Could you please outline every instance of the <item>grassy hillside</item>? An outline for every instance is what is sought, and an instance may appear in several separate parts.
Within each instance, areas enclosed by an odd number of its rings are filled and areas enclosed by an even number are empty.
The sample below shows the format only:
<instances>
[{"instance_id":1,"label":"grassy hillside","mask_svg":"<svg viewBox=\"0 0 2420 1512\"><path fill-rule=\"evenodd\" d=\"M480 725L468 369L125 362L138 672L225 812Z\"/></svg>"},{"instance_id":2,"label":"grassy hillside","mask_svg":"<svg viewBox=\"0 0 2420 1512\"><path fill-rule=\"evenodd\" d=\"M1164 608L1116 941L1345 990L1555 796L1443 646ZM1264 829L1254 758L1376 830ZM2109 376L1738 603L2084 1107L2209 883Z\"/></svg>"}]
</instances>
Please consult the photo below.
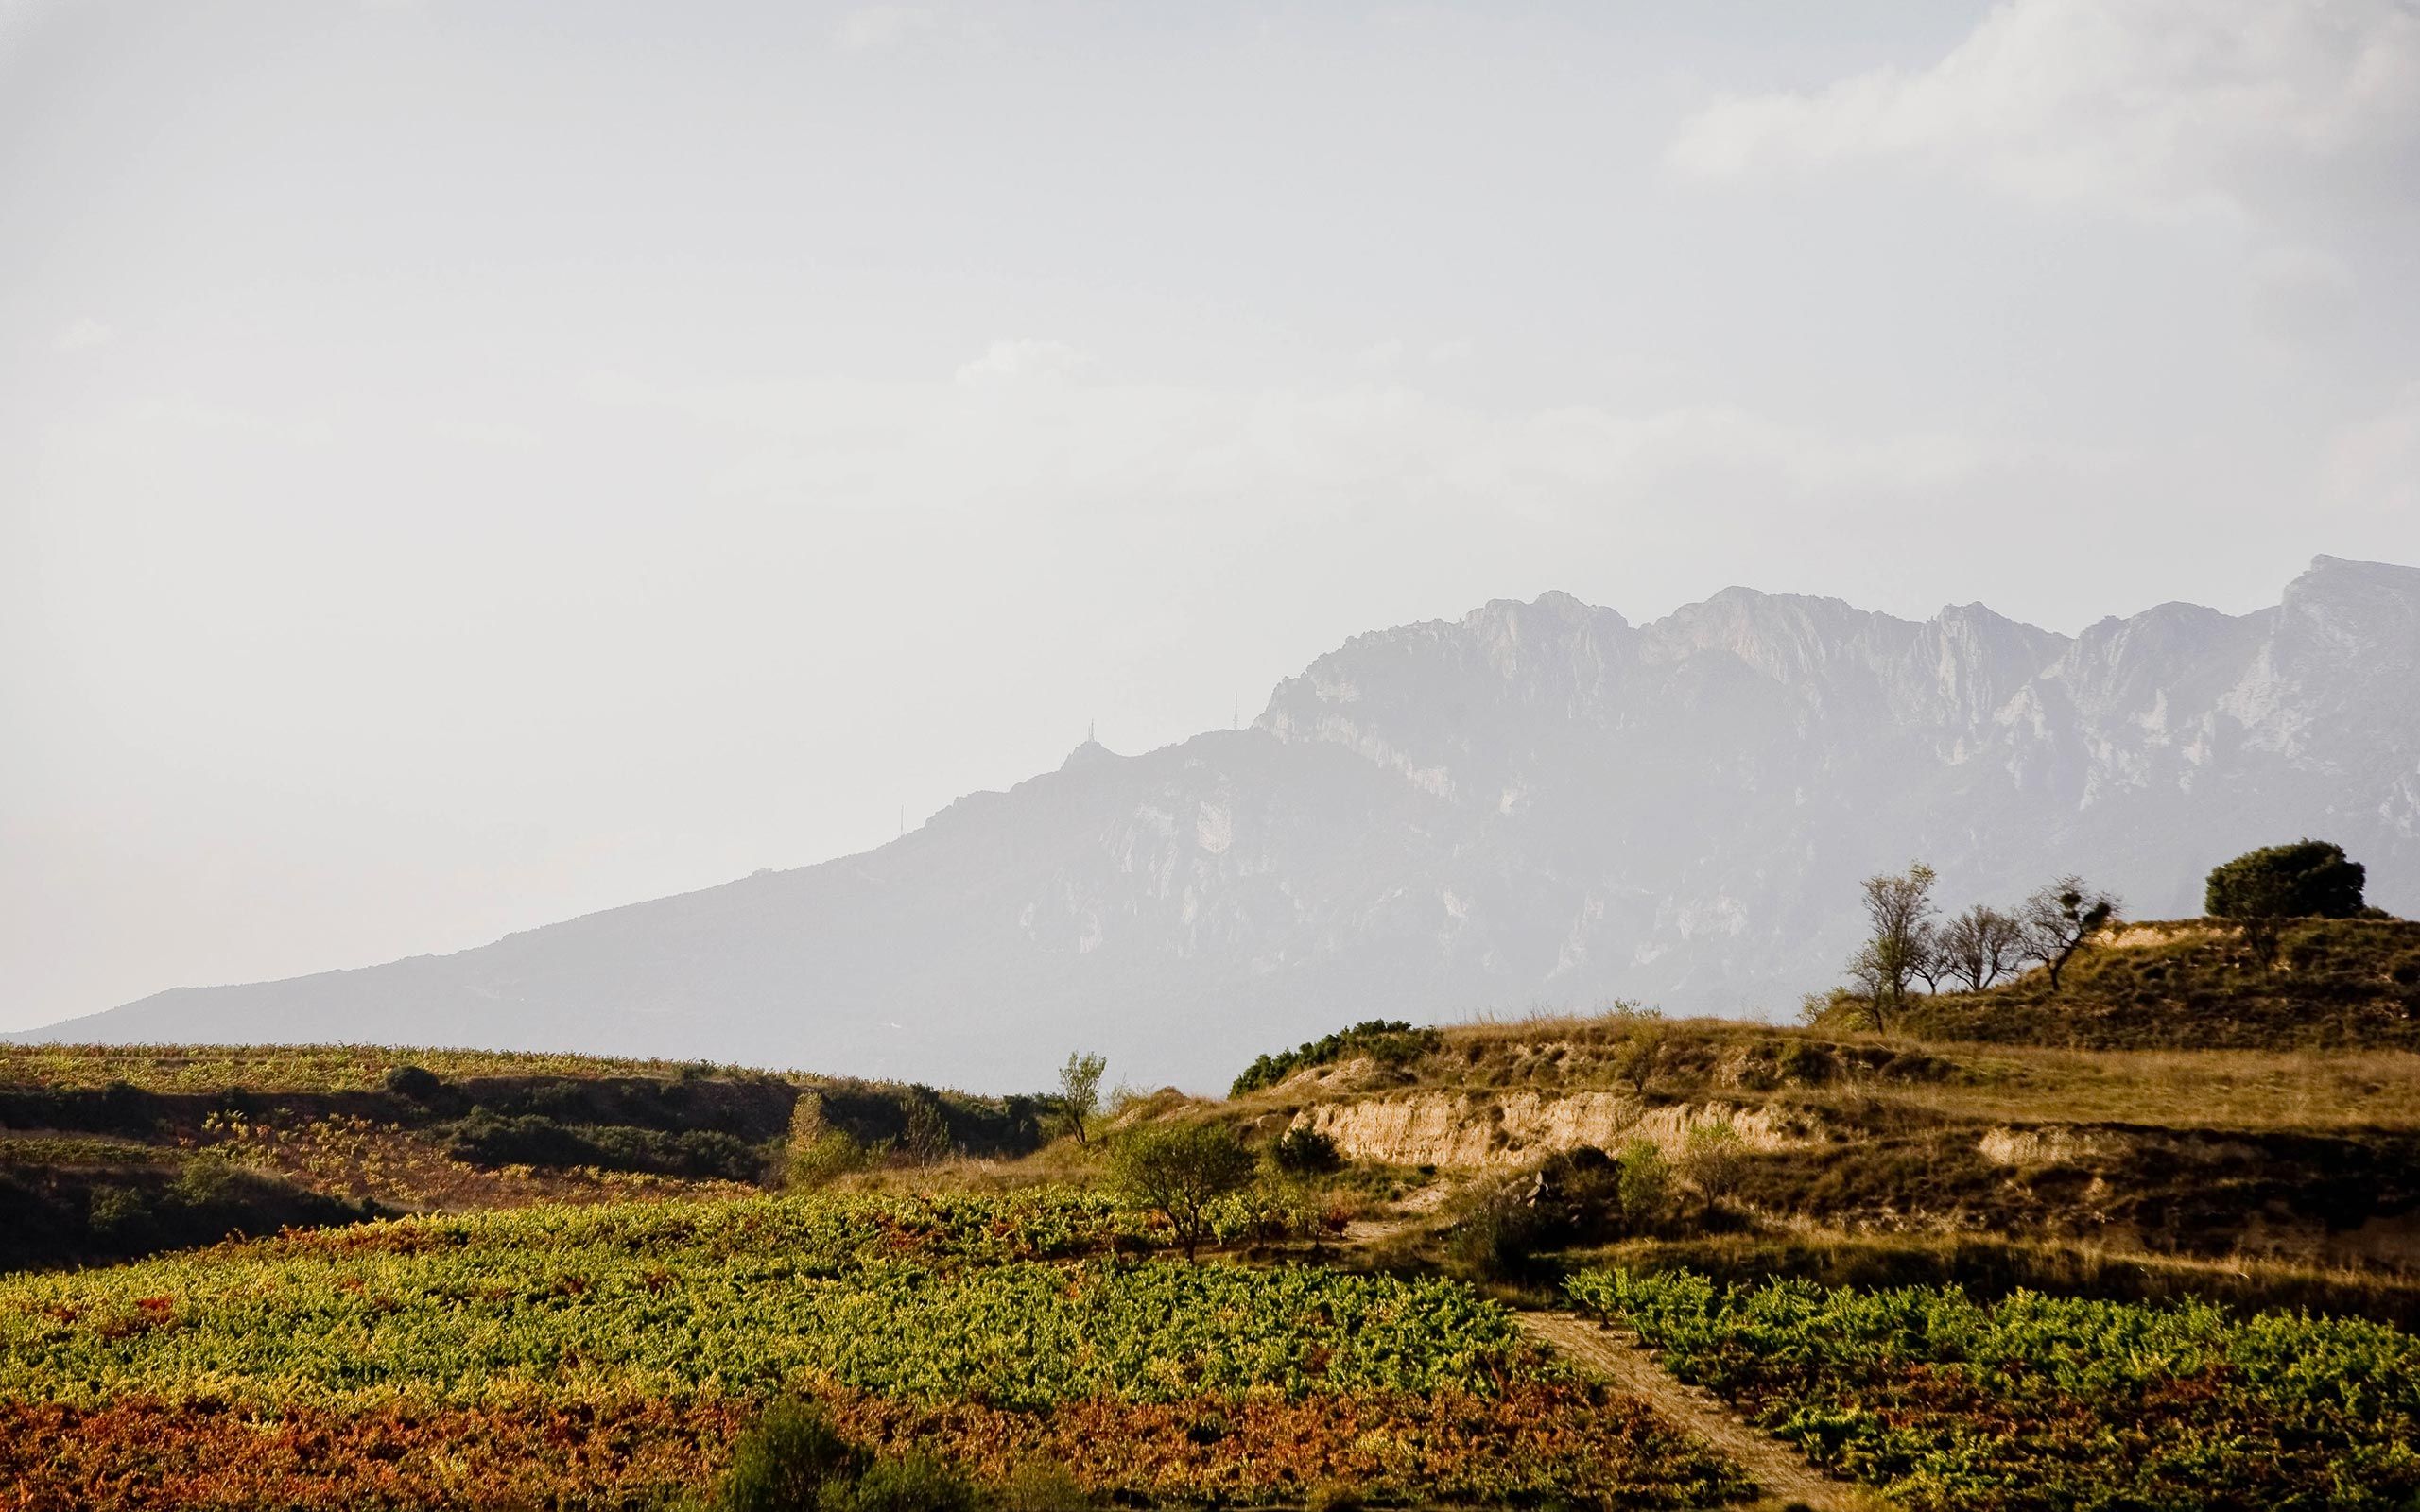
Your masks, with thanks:
<instances>
[{"instance_id":1,"label":"grassy hillside","mask_svg":"<svg viewBox=\"0 0 2420 1512\"><path fill-rule=\"evenodd\" d=\"M976 1098L901 1086L690 1064L363 1047L68 1047L0 1045L0 1269L114 1259L238 1236L403 1213L684 1194L739 1194L780 1183L799 1138L837 1141L859 1159L1024 1153L1041 1142L1038 1109L1029 1100Z\"/></svg>"},{"instance_id":2,"label":"grassy hillside","mask_svg":"<svg viewBox=\"0 0 2420 1512\"><path fill-rule=\"evenodd\" d=\"M1746 1280L1790 1274L1832 1280L1965 1281L1995 1289L2039 1285L2091 1295L2158 1298L2190 1294L2420 1319L2420 1054L2405 1051L2118 1051L1944 1041L1624 1013L1390 1033L1377 1055L1350 1038L1232 1104L1233 1115L1265 1128L1315 1128L1352 1160L1392 1167L1428 1189L1398 1237L1398 1263L1443 1264L1518 1281L1558 1250L1617 1255L1630 1264L1686 1264Z\"/></svg>"},{"instance_id":3,"label":"grassy hillside","mask_svg":"<svg viewBox=\"0 0 2420 1512\"><path fill-rule=\"evenodd\" d=\"M2420 1049L2420 921L2310 919L2285 926L2276 961L2263 966L2235 926L2217 920L2187 920L2127 925L2083 950L2066 968L2056 992L2039 969L1983 991L1920 998L1893 1029L1923 1038L2116 1049L2186 1048L2298 1049L2358 1047ZM1837 1005L1824 1022L1839 1025L1862 1020L1859 1005Z\"/></svg>"}]
</instances>

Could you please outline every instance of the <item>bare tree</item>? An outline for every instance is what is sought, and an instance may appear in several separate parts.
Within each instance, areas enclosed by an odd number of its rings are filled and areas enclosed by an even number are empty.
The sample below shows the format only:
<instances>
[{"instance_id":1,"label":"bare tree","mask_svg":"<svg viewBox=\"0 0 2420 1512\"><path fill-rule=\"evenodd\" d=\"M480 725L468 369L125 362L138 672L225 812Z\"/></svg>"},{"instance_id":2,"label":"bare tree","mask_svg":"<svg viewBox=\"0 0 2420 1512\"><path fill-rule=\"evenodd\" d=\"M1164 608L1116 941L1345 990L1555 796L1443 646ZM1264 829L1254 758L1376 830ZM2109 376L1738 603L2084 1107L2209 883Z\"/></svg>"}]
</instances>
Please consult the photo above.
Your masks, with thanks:
<instances>
[{"instance_id":1,"label":"bare tree","mask_svg":"<svg viewBox=\"0 0 2420 1512\"><path fill-rule=\"evenodd\" d=\"M1985 904L1977 903L1947 920L1939 933L1940 951L1946 964L1945 976L1963 982L1969 991L1981 991L2014 968L2021 958L2022 933L2015 919Z\"/></svg>"},{"instance_id":2,"label":"bare tree","mask_svg":"<svg viewBox=\"0 0 2420 1512\"><path fill-rule=\"evenodd\" d=\"M1953 964L1945 947L1945 931L1930 919L1919 923L1911 968L1913 975L1925 981L1927 995L1938 995L1943 982L1954 980Z\"/></svg>"},{"instance_id":3,"label":"bare tree","mask_svg":"<svg viewBox=\"0 0 2420 1512\"><path fill-rule=\"evenodd\" d=\"M2039 962L2047 968L2052 992L2059 990L2062 971L2080 948L2099 931L2118 919L2122 903L2117 896L2092 888L2081 878L2071 873L2034 892L2020 908L2016 919L2022 935L2021 958Z\"/></svg>"},{"instance_id":4,"label":"bare tree","mask_svg":"<svg viewBox=\"0 0 2420 1512\"><path fill-rule=\"evenodd\" d=\"M1088 1124L1099 1109L1099 1086L1106 1065L1105 1057L1091 1053L1071 1053L1059 1076L1058 1110L1080 1146L1088 1143Z\"/></svg>"},{"instance_id":5,"label":"bare tree","mask_svg":"<svg viewBox=\"0 0 2420 1512\"><path fill-rule=\"evenodd\" d=\"M1930 917L1937 911L1929 897L1937 877L1931 868L1917 861L1903 874L1881 874L1866 879L1861 887L1870 927L1869 939L1849 961L1847 971L1859 992L1868 1000L1876 1030L1887 1029L1890 1017L1907 1004L1909 983L1917 975L1918 964L1926 952Z\"/></svg>"}]
</instances>

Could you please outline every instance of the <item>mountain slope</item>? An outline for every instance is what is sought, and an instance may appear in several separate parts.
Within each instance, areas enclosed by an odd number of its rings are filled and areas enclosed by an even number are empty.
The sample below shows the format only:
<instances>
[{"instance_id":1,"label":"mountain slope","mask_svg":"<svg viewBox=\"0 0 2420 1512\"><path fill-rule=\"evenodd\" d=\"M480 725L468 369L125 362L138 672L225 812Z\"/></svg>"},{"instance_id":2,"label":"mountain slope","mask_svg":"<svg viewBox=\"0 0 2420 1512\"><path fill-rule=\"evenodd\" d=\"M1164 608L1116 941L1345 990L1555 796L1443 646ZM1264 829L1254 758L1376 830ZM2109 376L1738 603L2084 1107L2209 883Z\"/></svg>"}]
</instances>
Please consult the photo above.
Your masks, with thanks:
<instances>
[{"instance_id":1,"label":"mountain slope","mask_svg":"<svg viewBox=\"0 0 2420 1512\"><path fill-rule=\"evenodd\" d=\"M1730 590L1643 627L1560 593L1358 637L1279 686L1257 724L1125 759L1087 744L1060 771L958 802L915 833L865 854L589 916L458 954L256 986L181 989L39 1033L102 1040L347 1040L584 1050L824 1066L994 1090L1040 1085L1071 1047L1106 1049L1122 1077L1214 1086L1257 1050L1349 1021L1640 997L1675 1008L1776 1013L1831 979L1855 937L1855 879L1921 855L1942 870L1945 897L2011 899L2055 873L2079 869L2153 916L2192 912L2206 867L2251 845L2317 833L2369 863L2373 900L2402 911L2420 903L2420 570L2319 558L2273 608L2239 617L2172 604L2065 638L1967 605L1912 623L1826 600Z\"/></svg>"}]
</instances>

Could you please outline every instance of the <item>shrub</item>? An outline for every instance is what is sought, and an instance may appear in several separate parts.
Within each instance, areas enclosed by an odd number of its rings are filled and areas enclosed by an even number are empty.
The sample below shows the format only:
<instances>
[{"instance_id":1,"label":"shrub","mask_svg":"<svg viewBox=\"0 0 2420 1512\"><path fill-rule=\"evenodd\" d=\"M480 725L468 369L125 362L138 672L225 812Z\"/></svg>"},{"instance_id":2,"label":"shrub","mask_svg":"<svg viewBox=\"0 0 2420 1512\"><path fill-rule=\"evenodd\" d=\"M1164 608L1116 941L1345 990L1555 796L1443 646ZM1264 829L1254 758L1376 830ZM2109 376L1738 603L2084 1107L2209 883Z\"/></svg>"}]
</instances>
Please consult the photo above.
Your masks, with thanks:
<instances>
[{"instance_id":1,"label":"shrub","mask_svg":"<svg viewBox=\"0 0 2420 1512\"><path fill-rule=\"evenodd\" d=\"M1271 1160L1278 1169L1290 1175L1315 1175L1330 1173L1340 1169L1343 1162L1333 1137L1305 1125L1288 1129L1271 1147Z\"/></svg>"},{"instance_id":2,"label":"shrub","mask_svg":"<svg viewBox=\"0 0 2420 1512\"><path fill-rule=\"evenodd\" d=\"M102 1238L125 1242L130 1241L147 1229L152 1220L150 1205L145 1194L137 1189L104 1184L92 1187L88 1199L91 1228Z\"/></svg>"},{"instance_id":3,"label":"shrub","mask_svg":"<svg viewBox=\"0 0 2420 1512\"><path fill-rule=\"evenodd\" d=\"M1517 1179L1499 1178L1478 1184L1466 1198L1460 1217L1445 1235L1444 1247L1451 1268L1463 1279L1475 1280L1509 1280L1522 1277L1545 1236L1546 1221L1534 1199L1545 1184L1533 1176L1529 1186Z\"/></svg>"},{"instance_id":4,"label":"shrub","mask_svg":"<svg viewBox=\"0 0 2420 1512\"><path fill-rule=\"evenodd\" d=\"M905 1128L903 1145L909 1158L920 1164L933 1164L946 1159L957 1150L946 1111L938 1093L924 1085L908 1087L902 1099Z\"/></svg>"},{"instance_id":5,"label":"shrub","mask_svg":"<svg viewBox=\"0 0 2420 1512\"><path fill-rule=\"evenodd\" d=\"M562 1167L603 1163L605 1153L572 1130L542 1115L499 1116L485 1107L476 1107L455 1126L445 1148L451 1158L485 1167L514 1165Z\"/></svg>"},{"instance_id":6,"label":"shrub","mask_svg":"<svg viewBox=\"0 0 2420 1512\"><path fill-rule=\"evenodd\" d=\"M1329 1481L1320 1483L1312 1486L1305 1500L1306 1512L1362 1512L1365 1503L1360 1493L1351 1486L1339 1482Z\"/></svg>"},{"instance_id":7,"label":"shrub","mask_svg":"<svg viewBox=\"0 0 2420 1512\"><path fill-rule=\"evenodd\" d=\"M385 1075L384 1084L388 1091L418 1103L426 1104L443 1091L445 1084L437 1074L416 1065L406 1064L393 1067Z\"/></svg>"},{"instance_id":8,"label":"shrub","mask_svg":"<svg viewBox=\"0 0 2420 1512\"><path fill-rule=\"evenodd\" d=\"M739 1182L754 1182L764 1172L765 1158L757 1149L736 1136L718 1130L692 1129L670 1138L668 1164L673 1174Z\"/></svg>"},{"instance_id":9,"label":"shrub","mask_svg":"<svg viewBox=\"0 0 2420 1512\"><path fill-rule=\"evenodd\" d=\"M864 1466L863 1455L844 1439L819 1407L807 1402L786 1400L773 1403L739 1440L717 1503L717 1512L821 1512L826 1485L837 1481L844 1485Z\"/></svg>"},{"instance_id":10,"label":"shrub","mask_svg":"<svg viewBox=\"0 0 2420 1512\"><path fill-rule=\"evenodd\" d=\"M1659 1146L1647 1139L1630 1141L1616 1160L1616 1188L1625 1223L1634 1229L1650 1228L1668 1215L1670 1205L1670 1169Z\"/></svg>"},{"instance_id":11,"label":"shrub","mask_svg":"<svg viewBox=\"0 0 2420 1512\"><path fill-rule=\"evenodd\" d=\"M1689 1133L1682 1162L1683 1175L1710 1200L1720 1202L1736 1194L1745 1174L1748 1152L1735 1126L1728 1120L1696 1126Z\"/></svg>"},{"instance_id":12,"label":"shrub","mask_svg":"<svg viewBox=\"0 0 2420 1512\"><path fill-rule=\"evenodd\" d=\"M782 1177L786 1187L807 1189L824 1186L842 1175L865 1168L870 1161L869 1152L856 1139L839 1129L825 1129L804 1146L794 1144L786 1151L786 1163Z\"/></svg>"},{"instance_id":13,"label":"shrub","mask_svg":"<svg viewBox=\"0 0 2420 1512\"><path fill-rule=\"evenodd\" d=\"M1631 1086L1635 1094L1644 1097L1662 1058L1668 1032L1664 1024L1646 1021L1634 1026L1612 1048L1608 1058L1611 1071L1617 1079Z\"/></svg>"},{"instance_id":14,"label":"shrub","mask_svg":"<svg viewBox=\"0 0 2420 1512\"><path fill-rule=\"evenodd\" d=\"M854 1480L836 1478L825 1481L816 1512L974 1512L977 1503L973 1486L956 1468L929 1454L912 1452L905 1455L881 1457L863 1469Z\"/></svg>"},{"instance_id":15,"label":"shrub","mask_svg":"<svg viewBox=\"0 0 2420 1512\"><path fill-rule=\"evenodd\" d=\"M1091 1512L1099 1505L1098 1500L1063 1467L1048 1461L1033 1460L1021 1464L994 1491L990 1503L994 1512Z\"/></svg>"}]
</instances>

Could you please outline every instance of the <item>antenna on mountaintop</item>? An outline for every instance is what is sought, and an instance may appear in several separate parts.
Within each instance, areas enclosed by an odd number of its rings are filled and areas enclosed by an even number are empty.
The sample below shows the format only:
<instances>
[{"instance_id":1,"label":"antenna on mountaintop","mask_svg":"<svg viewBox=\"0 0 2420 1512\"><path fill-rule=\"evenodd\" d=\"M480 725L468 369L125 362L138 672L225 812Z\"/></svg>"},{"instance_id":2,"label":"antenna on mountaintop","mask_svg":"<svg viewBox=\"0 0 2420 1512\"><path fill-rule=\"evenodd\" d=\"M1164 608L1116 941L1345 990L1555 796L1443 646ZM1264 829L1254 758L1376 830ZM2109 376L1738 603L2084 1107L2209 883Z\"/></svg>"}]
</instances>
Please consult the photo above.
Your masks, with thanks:
<instances>
[{"instance_id":1,"label":"antenna on mountaintop","mask_svg":"<svg viewBox=\"0 0 2420 1512\"><path fill-rule=\"evenodd\" d=\"M1096 733L1097 722L1088 719L1086 744L1093 744L1098 742Z\"/></svg>"}]
</instances>

